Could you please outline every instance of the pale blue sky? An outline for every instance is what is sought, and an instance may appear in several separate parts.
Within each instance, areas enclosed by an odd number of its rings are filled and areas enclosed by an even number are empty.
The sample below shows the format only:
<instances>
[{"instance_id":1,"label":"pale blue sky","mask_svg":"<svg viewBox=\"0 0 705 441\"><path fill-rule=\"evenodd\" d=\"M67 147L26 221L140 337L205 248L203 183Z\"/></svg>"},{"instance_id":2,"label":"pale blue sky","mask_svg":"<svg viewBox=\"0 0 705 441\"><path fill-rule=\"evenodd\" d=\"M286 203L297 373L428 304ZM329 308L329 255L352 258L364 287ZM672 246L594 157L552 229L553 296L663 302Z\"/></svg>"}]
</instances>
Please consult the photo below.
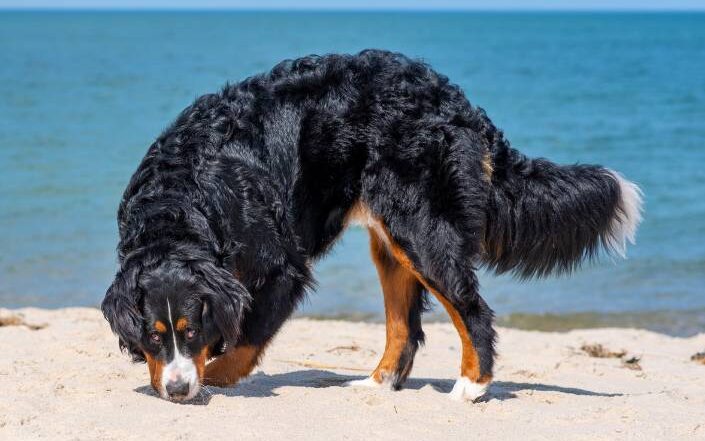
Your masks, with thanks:
<instances>
[{"instance_id":1,"label":"pale blue sky","mask_svg":"<svg viewBox=\"0 0 705 441\"><path fill-rule=\"evenodd\" d=\"M417 9L429 10L438 9L497 9L501 10L524 9L551 10L549 9L576 10L594 9L603 10L705 10L705 0L494 0L344 0L340 1L328 0L0 0L0 8L74 8L105 9L109 8L150 9L288 9L398 9L402 10Z\"/></svg>"}]
</instances>

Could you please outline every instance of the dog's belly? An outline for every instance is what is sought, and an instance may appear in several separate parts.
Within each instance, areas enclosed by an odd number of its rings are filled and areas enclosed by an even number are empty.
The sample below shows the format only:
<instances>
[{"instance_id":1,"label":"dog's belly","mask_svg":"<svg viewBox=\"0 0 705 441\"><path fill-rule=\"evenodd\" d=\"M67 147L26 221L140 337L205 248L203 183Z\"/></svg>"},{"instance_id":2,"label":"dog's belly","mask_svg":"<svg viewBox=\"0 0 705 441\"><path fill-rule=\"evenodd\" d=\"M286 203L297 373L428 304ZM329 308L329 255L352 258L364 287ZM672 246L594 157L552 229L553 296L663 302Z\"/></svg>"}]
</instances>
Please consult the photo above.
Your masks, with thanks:
<instances>
[{"instance_id":1,"label":"dog's belly","mask_svg":"<svg viewBox=\"0 0 705 441\"><path fill-rule=\"evenodd\" d=\"M372 232L374 232L385 244L388 248L390 245L389 240L384 226L371 212L366 204L361 201L359 201L352 206L345 219L345 226L356 225L366 228Z\"/></svg>"}]
</instances>

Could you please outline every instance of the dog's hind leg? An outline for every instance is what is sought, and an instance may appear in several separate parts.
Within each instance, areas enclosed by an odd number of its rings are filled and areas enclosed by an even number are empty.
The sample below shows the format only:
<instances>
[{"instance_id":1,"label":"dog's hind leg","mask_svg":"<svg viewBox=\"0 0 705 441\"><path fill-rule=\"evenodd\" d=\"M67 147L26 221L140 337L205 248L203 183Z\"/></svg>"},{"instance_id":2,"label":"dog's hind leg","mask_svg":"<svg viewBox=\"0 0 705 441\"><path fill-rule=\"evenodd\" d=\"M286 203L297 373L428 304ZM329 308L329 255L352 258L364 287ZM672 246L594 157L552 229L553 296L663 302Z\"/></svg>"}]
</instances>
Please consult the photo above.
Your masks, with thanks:
<instances>
[{"instance_id":1,"label":"dog's hind leg","mask_svg":"<svg viewBox=\"0 0 705 441\"><path fill-rule=\"evenodd\" d=\"M375 230L370 227L370 240L371 254L381 282L384 298L386 322L386 341L384 353L377 367L368 379L350 382L349 385L358 386L369 386L388 385L394 390L400 389L411 371L415 354L419 346L424 341L424 336L421 326L421 316L424 306L424 294L422 285L414 274L400 264L390 252L386 244L386 238L381 238Z\"/></svg>"},{"instance_id":2,"label":"dog's hind leg","mask_svg":"<svg viewBox=\"0 0 705 441\"><path fill-rule=\"evenodd\" d=\"M361 195L372 224L385 240L389 251L400 265L416 276L425 289L439 299L449 313L461 339L462 353L460 376L451 394L453 398L473 400L484 394L491 380L494 360L494 346L493 313L479 294L475 269L483 252L482 244L487 222L487 207L493 171L486 138L473 130L453 124L438 124L436 115L410 126L394 128L401 138L388 140L376 149L373 165L366 169Z\"/></svg>"},{"instance_id":3,"label":"dog's hind leg","mask_svg":"<svg viewBox=\"0 0 705 441\"><path fill-rule=\"evenodd\" d=\"M470 269L461 275L461 287L456 295L452 296L441 291L432 279L419 271L402 248L392 241L391 249L398 262L414 274L427 290L433 294L446 309L460 337L462 348L460 375L455 384L450 394L450 399L461 400L474 400L484 395L492 379L492 372L494 360L494 348L495 332L493 328L493 312L477 292L478 283L475 274Z\"/></svg>"},{"instance_id":4,"label":"dog's hind leg","mask_svg":"<svg viewBox=\"0 0 705 441\"><path fill-rule=\"evenodd\" d=\"M493 313L478 292L478 282L469 259L454 259L450 251L458 239L450 235L428 234L394 235L380 217L376 217L375 230L382 239L374 243L379 247L382 243L389 259L408 274L413 275L425 290L433 294L446 309L460 337L462 348L460 375L450 395L451 399L464 400L475 400L485 393L492 379L495 332L493 328ZM406 221L403 225L415 224ZM385 301L388 294L385 290Z\"/></svg>"},{"instance_id":5,"label":"dog's hind leg","mask_svg":"<svg viewBox=\"0 0 705 441\"><path fill-rule=\"evenodd\" d=\"M449 300L442 294L434 290L434 294L447 311L460 337L462 348L460 375L450 393L450 398L456 400L474 400L484 395L492 379L492 369L494 353L493 347L495 335L492 325L493 313L481 297L477 296L477 301L468 303Z\"/></svg>"}]
</instances>

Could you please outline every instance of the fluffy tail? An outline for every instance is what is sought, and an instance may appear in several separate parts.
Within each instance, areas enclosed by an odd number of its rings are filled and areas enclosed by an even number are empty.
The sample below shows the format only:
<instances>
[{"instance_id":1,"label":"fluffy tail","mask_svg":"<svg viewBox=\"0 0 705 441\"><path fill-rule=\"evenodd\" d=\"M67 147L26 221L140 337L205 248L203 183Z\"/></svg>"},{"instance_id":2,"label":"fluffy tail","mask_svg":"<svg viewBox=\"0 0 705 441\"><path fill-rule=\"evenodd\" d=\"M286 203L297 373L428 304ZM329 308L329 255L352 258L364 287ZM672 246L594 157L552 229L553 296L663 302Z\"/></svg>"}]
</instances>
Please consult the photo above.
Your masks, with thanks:
<instances>
[{"instance_id":1,"label":"fluffy tail","mask_svg":"<svg viewBox=\"0 0 705 441\"><path fill-rule=\"evenodd\" d=\"M618 173L602 167L589 165L560 166L544 159L530 159L513 149L504 147L495 151L492 160L492 183L485 236L485 265L499 273L512 272L521 278L542 277L552 273L571 272L583 262L597 256L601 250L624 257L627 241L634 243L636 230L641 218L642 193L635 184L626 180Z\"/></svg>"}]
</instances>

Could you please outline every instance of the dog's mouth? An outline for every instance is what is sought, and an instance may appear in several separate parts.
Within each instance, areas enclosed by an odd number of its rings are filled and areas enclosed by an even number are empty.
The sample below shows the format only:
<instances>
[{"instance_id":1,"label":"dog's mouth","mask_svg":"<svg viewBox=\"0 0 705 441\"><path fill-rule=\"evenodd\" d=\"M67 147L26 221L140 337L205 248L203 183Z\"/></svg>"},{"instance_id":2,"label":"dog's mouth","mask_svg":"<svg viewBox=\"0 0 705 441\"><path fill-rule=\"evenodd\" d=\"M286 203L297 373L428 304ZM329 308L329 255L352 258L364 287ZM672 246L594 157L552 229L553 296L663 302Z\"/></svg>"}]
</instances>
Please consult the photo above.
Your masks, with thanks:
<instances>
[{"instance_id":1,"label":"dog's mouth","mask_svg":"<svg viewBox=\"0 0 705 441\"><path fill-rule=\"evenodd\" d=\"M176 355L173 360L164 367L161 376L160 387L160 396L171 401L187 401L195 397L199 391L200 385L198 370L193 359L181 356L177 351Z\"/></svg>"},{"instance_id":2,"label":"dog's mouth","mask_svg":"<svg viewBox=\"0 0 705 441\"><path fill-rule=\"evenodd\" d=\"M176 402L182 402L190 400L197 396L200 390L200 372L193 359L182 356L177 351L176 355L171 361L166 364L160 360L156 360L148 355L146 356L150 373L152 387L158 393L160 397L166 400Z\"/></svg>"}]
</instances>

